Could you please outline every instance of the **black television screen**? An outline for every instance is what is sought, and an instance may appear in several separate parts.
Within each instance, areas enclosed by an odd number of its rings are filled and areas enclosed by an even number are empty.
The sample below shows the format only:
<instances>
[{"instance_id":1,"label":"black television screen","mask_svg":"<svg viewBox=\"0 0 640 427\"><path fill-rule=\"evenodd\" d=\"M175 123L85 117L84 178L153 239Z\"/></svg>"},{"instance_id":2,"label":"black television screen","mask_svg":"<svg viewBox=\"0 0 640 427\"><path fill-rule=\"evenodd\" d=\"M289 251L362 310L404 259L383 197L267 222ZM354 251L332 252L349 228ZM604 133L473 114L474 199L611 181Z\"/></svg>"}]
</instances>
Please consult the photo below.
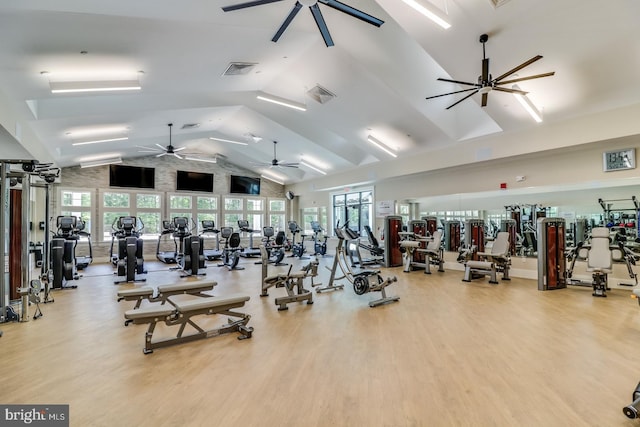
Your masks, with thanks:
<instances>
[{"instance_id":1,"label":"black television screen","mask_svg":"<svg viewBox=\"0 0 640 427\"><path fill-rule=\"evenodd\" d=\"M186 191L209 192L213 192L214 175L209 173L192 172L177 170L177 185L176 187L177 191Z\"/></svg>"},{"instance_id":2,"label":"black television screen","mask_svg":"<svg viewBox=\"0 0 640 427\"><path fill-rule=\"evenodd\" d=\"M240 176L231 175L230 180L230 193L246 194L255 195L260 195L260 179L256 178Z\"/></svg>"},{"instance_id":3,"label":"black television screen","mask_svg":"<svg viewBox=\"0 0 640 427\"><path fill-rule=\"evenodd\" d=\"M153 168L119 165L110 165L109 185L112 187L150 188L151 189L155 188L155 169Z\"/></svg>"}]
</instances>

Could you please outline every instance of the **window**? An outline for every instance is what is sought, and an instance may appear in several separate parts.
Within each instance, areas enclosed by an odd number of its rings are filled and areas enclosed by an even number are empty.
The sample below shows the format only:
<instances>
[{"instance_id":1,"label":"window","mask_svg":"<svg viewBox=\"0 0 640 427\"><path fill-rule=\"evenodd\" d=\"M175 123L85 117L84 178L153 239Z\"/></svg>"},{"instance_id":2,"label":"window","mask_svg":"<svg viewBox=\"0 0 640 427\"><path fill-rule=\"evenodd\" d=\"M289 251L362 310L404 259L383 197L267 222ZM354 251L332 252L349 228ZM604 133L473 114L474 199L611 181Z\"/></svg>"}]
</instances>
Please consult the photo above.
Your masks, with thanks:
<instances>
[{"instance_id":1,"label":"window","mask_svg":"<svg viewBox=\"0 0 640 427\"><path fill-rule=\"evenodd\" d=\"M116 226L115 224L118 218L122 216L134 216L138 219L137 228L142 229L142 233L141 237L146 240L153 240L158 238L161 232L162 216L162 194L145 191L139 193L134 191L128 192L115 192L109 191L102 193L102 237L104 241L110 241Z\"/></svg>"},{"instance_id":2,"label":"window","mask_svg":"<svg viewBox=\"0 0 640 427\"><path fill-rule=\"evenodd\" d=\"M410 216L410 205L406 204L397 204L397 214L401 216L402 218L402 222L405 226L409 224Z\"/></svg>"},{"instance_id":3,"label":"window","mask_svg":"<svg viewBox=\"0 0 640 427\"><path fill-rule=\"evenodd\" d=\"M85 224L85 231L91 233L93 224L92 223L92 193L88 191L78 191L62 189L60 192L61 208L60 215L67 216L74 216L82 220ZM56 227L54 223L52 227Z\"/></svg>"},{"instance_id":4,"label":"window","mask_svg":"<svg viewBox=\"0 0 640 427\"><path fill-rule=\"evenodd\" d=\"M286 201L282 199L270 199L268 205L269 208L268 213L268 224L274 228L275 232L282 231L288 232L287 225L285 218L286 214Z\"/></svg>"},{"instance_id":5,"label":"window","mask_svg":"<svg viewBox=\"0 0 640 427\"><path fill-rule=\"evenodd\" d=\"M371 189L366 191L333 195L333 205L334 225L343 225L348 220L349 224L349 228L363 234L365 225L372 227L373 223L373 193Z\"/></svg>"},{"instance_id":6,"label":"window","mask_svg":"<svg viewBox=\"0 0 640 427\"><path fill-rule=\"evenodd\" d=\"M225 208L224 221L224 226L229 227L233 227L234 231L238 229L238 220L243 219L244 212L243 209L243 203L244 199L237 197L225 197L224 204Z\"/></svg>"},{"instance_id":7,"label":"window","mask_svg":"<svg viewBox=\"0 0 640 427\"><path fill-rule=\"evenodd\" d=\"M186 217L190 220L191 232L198 235L202 230L202 220L213 220L217 228L219 227L218 220L218 196L191 194L187 195L183 194L169 194L169 220L173 220L174 217Z\"/></svg>"},{"instance_id":8,"label":"window","mask_svg":"<svg viewBox=\"0 0 640 427\"><path fill-rule=\"evenodd\" d=\"M318 221L318 208L314 207L310 208L303 208L302 213L303 224L301 224L301 227L304 231L304 233L309 235L313 233L311 225L311 221Z\"/></svg>"}]
</instances>

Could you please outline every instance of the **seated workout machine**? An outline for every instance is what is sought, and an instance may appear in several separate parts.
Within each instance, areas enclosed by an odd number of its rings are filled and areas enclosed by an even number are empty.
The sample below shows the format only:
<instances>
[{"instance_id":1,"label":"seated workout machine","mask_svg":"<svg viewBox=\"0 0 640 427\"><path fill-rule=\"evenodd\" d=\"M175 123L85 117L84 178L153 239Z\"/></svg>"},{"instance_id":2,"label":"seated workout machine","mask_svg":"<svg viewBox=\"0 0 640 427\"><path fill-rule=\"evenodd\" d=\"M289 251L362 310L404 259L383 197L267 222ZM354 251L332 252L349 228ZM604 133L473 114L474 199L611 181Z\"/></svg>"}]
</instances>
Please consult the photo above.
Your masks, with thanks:
<instances>
[{"instance_id":1,"label":"seated workout machine","mask_svg":"<svg viewBox=\"0 0 640 427\"><path fill-rule=\"evenodd\" d=\"M317 269L318 263L316 259L312 261L300 271L291 273L293 266L290 266L287 274L277 274L272 276L268 276L268 252L265 246L261 245L260 247L262 259L262 274L261 297L268 296L268 289L271 287L284 287L287 293L287 296L276 298L275 303L280 311L288 309L287 304L295 302L307 301L307 304L313 304L313 296L312 292L304 287L304 278L311 277L311 286L314 286L313 281L313 277L317 276Z\"/></svg>"},{"instance_id":2,"label":"seated workout machine","mask_svg":"<svg viewBox=\"0 0 640 427\"><path fill-rule=\"evenodd\" d=\"M192 234L188 227L189 223L189 218L185 217L173 217L174 237L178 239L179 243L179 249L177 259L178 265L177 269L180 269L183 273L182 277L194 275L206 275L206 272L202 271L205 267L205 260L203 244L203 237Z\"/></svg>"},{"instance_id":3,"label":"seated workout machine","mask_svg":"<svg viewBox=\"0 0 640 427\"><path fill-rule=\"evenodd\" d=\"M118 248L116 266L116 273L119 278L124 278L113 282L116 284L127 282L139 282L146 281L145 277L140 279L138 275L145 274L143 255L143 241L140 237L140 233L144 226L139 218L132 216L121 216L115 220L112 226L114 238L117 238ZM140 221L140 226L138 227L138 221Z\"/></svg>"},{"instance_id":4,"label":"seated workout machine","mask_svg":"<svg viewBox=\"0 0 640 427\"><path fill-rule=\"evenodd\" d=\"M75 252L75 246L77 242L77 236L73 236L77 223L77 218L74 216L58 216L56 220L57 230L50 242L51 265L53 278L52 285L52 289L70 289L77 288L77 285L72 285L68 283L79 278L76 267Z\"/></svg>"},{"instance_id":5,"label":"seated workout machine","mask_svg":"<svg viewBox=\"0 0 640 427\"><path fill-rule=\"evenodd\" d=\"M499 232L492 245L490 252L475 252L479 260L468 260L465 264L465 271L463 281L469 282L473 279L478 278L489 274L490 278L489 283L497 284L497 272L502 272L503 275L502 280L511 280L508 273L511 262L510 253L509 232Z\"/></svg>"},{"instance_id":6,"label":"seated workout machine","mask_svg":"<svg viewBox=\"0 0 640 427\"><path fill-rule=\"evenodd\" d=\"M413 232L398 232L401 239L399 243L404 259L404 272L410 272L416 268L424 268L424 274L431 274L430 265L438 265L438 272L444 272L443 263L444 265L444 250L442 246L442 230L436 230L431 237L426 237L418 235ZM416 261L416 254L423 254L423 261ZM421 242L426 242L427 246L423 248Z\"/></svg>"},{"instance_id":7,"label":"seated workout machine","mask_svg":"<svg viewBox=\"0 0 640 427\"><path fill-rule=\"evenodd\" d=\"M334 280L340 280L345 278L353 284L354 292L358 295L362 295L369 292L381 292L382 298L369 302L369 307L375 307L384 304L398 301L399 297L395 296L389 297L386 294L386 287L397 280L397 277L383 279L379 270L361 269L357 271L352 270L347 260L345 245L346 236L344 231L348 230L347 223L344 226L335 228L335 233L338 238L338 243L328 285L323 288L317 288L317 292L321 292L325 290L333 290L342 289L344 285L333 285ZM344 275L337 277L336 276L338 266Z\"/></svg>"},{"instance_id":8,"label":"seated workout machine","mask_svg":"<svg viewBox=\"0 0 640 427\"><path fill-rule=\"evenodd\" d=\"M609 238L610 232L608 228L604 227L597 227L592 229L590 246L588 250L587 261L587 271L592 273L593 296L600 297L606 297L606 291L609 290L608 285L608 274L613 271L612 251L611 251Z\"/></svg>"},{"instance_id":9,"label":"seated workout machine","mask_svg":"<svg viewBox=\"0 0 640 427\"><path fill-rule=\"evenodd\" d=\"M172 221L164 220L163 219L162 224L163 228L158 239L156 253L156 258L160 261L167 264L173 264L177 262L178 252L178 245L174 236L175 229ZM174 245L174 251L161 251L161 244L164 239L164 237L169 235L172 237L172 241Z\"/></svg>"},{"instance_id":10,"label":"seated workout machine","mask_svg":"<svg viewBox=\"0 0 640 427\"><path fill-rule=\"evenodd\" d=\"M318 221L311 221L311 226L314 233L313 237L314 247L314 255L318 255L325 256L327 249L327 240L329 236L325 234L323 228L320 225ZM324 242L319 241L319 233L323 233Z\"/></svg>"},{"instance_id":11,"label":"seated workout machine","mask_svg":"<svg viewBox=\"0 0 640 427\"><path fill-rule=\"evenodd\" d=\"M155 305L139 309L127 310L124 315L125 319L135 324L150 324L145 335L145 346L143 350L144 354L152 353L154 349L216 336L227 333L235 332L239 333L238 339L252 338L253 328L246 326L250 319L250 315L232 311L233 308L241 307L251 298L247 296L235 296L223 298L201 298L188 295L180 296L176 295L168 298L169 305ZM211 315L218 314L240 318L234 321L229 319L227 324L211 330L205 330L195 323L192 318L199 315ZM175 338L168 338L153 342L153 333L158 322L164 322L168 327L180 325ZM184 332L187 325L193 326L197 332L193 334L184 336Z\"/></svg>"},{"instance_id":12,"label":"seated workout machine","mask_svg":"<svg viewBox=\"0 0 640 427\"><path fill-rule=\"evenodd\" d=\"M203 247L204 245L204 236L211 234L215 234L216 245L215 249L208 249L204 248L203 251L205 258L210 261L221 259L223 252L220 248L219 233L221 231L215 228L215 224L213 220L202 220L201 223L202 227L202 231L200 232L200 236L203 237Z\"/></svg>"},{"instance_id":13,"label":"seated workout machine","mask_svg":"<svg viewBox=\"0 0 640 427\"><path fill-rule=\"evenodd\" d=\"M356 266L363 267L367 265L379 265L383 263L384 259L384 248L380 247L376 238L368 225L364 225L364 229L368 239L369 244L362 243L360 234L350 228L344 229L344 233L348 240L345 245L345 249L347 249L351 263L351 266L356 267ZM360 252L360 248L370 251L372 258L363 258Z\"/></svg>"},{"instance_id":14,"label":"seated workout machine","mask_svg":"<svg viewBox=\"0 0 640 427\"><path fill-rule=\"evenodd\" d=\"M248 257L260 256L260 249L253 247L253 236L254 230L249 227L249 220L238 220L238 226L240 231L249 234L249 248L245 248L241 253L241 256Z\"/></svg>"},{"instance_id":15,"label":"seated workout machine","mask_svg":"<svg viewBox=\"0 0 640 427\"><path fill-rule=\"evenodd\" d=\"M233 231L233 227L221 227L220 232L220 236L224 241L224 245L222 258L223 262L217 265L220 267L225 266L230 270L241 270L245 267L238 267L240 255L243 249L240 245L240 237L239 233Z\"/></svg>"},{"instance_id":16,"label":"seated workout machine","mask_svg":"<svg viewBox=\"0 0 640 427\"><path fill-rule=\"evenodd\" d=\"M296 221L288 221L288 227L292 235L292 242L291 247L292 255L289 257L298 257L301 259L308 259L308 257L303 257L303 255L306 251L306 246L305 248L304 242L306 235L304 234L300 234L302 238L301 242L296 243L296 234L301 233L302 230L299 227Z\"/></svg>"},{"instance_id":17,"label":"seated workout machine","mask_svg":"<svg viewBox=\"0 0 640 427\"><path fill-rule=\"evenodd\" d=\"M271 240L275 232L273 227L269 226L265 226L263 229L263 235L265 239L260 248L262 256L262 248L263 246L267 253L266 262L264 255L260 263L264 264L265 262L271 263L277 266L288 265L282 262L285 256L284 242L286 238L283 230L277 233L275 240Z\"/></svg>"},{"instance_id":18,"label":"seated workout machine","mask_svg":"<svg viewBox=\"0 0 640 427\"><path fill-rule=\"evenodd\" d=\"M640 383L638 383L632 395L632 403L629 405L623 408L623 412L627 417L631 419L640 418Z\"/></svg>"}]
</instances>

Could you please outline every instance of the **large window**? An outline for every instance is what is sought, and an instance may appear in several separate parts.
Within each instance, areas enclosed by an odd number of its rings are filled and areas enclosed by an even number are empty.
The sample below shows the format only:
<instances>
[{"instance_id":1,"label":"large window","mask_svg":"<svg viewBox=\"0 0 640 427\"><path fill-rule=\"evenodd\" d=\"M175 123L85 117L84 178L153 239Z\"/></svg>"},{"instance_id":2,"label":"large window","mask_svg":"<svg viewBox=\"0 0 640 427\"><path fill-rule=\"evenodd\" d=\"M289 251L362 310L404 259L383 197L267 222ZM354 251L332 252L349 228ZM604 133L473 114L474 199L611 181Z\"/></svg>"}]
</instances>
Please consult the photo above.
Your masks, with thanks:
<instances>
[{"instance_id":1,"label":"large window","mask_svg":"<svg viewBox=\"0 0 640 427\"><path fill-rule=\"evenodd\" d=\"M110 240L115 227L117 219L121 216L134 216L138 219L137 228L142 228L142 238L151 240L157 239L161 231L162 214L162 194L144 191L140 192L107 191L102 193L102 234L104 242Z\"/></svg>"},{"instance_id":2,"label":"large window","mask_svg":"<svg viewBox=\"0 0 640 427\"><path fill-rule=\"evenodd\" d=\"M268 221L267 225L274 227L275 232L282 231L288 232L285 219L286 213L286 201L283 199L269 199L268 206Z\"/></svg>"},{"instance_id":3,"label":"large window","mask_svg":"<svg viewBox=\"0 0 640 427\"><path fill-rule=\"evenodd\" d=\"M218 204L219 196L186 194L169 194L169 216L168 220L172 220L175 217L185 217L189 218L192 234L199 234L202 230L202 220L213 220L217 228L218 226Z\"/></svg>"},{"instance_id":4,"label":"large window","mask_svg":"<svg viewBox=\"0 0 640 427\"><path fill-rule=\"evenodd\" d=\"M364 234L364 225L372 227L373 199L373 194L371 190L356 192L335 195L333 197L333 202L334 224L344 225L345 221L349 221L349 228L360 233Z\"/></svg>"},{"instance_id":5,"label":"large window","mask_svg":"<svg viewBox=\"0 0 640 427\"><path fill-rule=\"evenodd\" d=\"M65 216L74 216L85 222L85 227L84 231L88 233L92 233L92 193L88 191L81 191L62 189L60 193L61 206L60 215ZM56 226L55 222L51 226L51 230L55 232Z\"/></svg>"}]
</instances>

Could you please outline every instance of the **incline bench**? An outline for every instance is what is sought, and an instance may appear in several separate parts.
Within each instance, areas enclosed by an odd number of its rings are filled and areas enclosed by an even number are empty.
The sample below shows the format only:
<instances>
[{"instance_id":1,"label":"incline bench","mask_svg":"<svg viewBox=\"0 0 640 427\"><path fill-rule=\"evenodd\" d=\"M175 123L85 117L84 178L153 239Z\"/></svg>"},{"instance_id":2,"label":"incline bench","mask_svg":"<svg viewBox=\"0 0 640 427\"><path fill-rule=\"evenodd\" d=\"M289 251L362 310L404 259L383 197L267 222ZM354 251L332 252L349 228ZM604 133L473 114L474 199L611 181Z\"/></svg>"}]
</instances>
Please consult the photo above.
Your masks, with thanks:
<instances>
[{"instance_id":1,"label":"incline bench","mask_svg":"<svg viewBox=\"0 0 640 427\"><path fill-rule=\"evenodd\" d=\"M231 311L231 309L244 306L245 302L249 300L250 296L233 296L222 298L202 298L185 295L180 296L176 295L167 299L171 305L158 305L126 311L124 315L127 321L136 324L150 324L145 335L145 346L143 350L144 354L152 353L154 349L216 336L227 333L236 332L240 333L239 339L251 338L254 328L245 326L250 319L250 315ZM216 329L206 331L197 325L191 318L198 315L211 315L213 314L221 314L240 318L234 321L229 318L228 323ZM163 322L168 326L180 325L175 338L168 338L153 342L153 333L158 322ZM190 325L198 331L192 335L183 336L186 325Z\"/></svg>"},{"instance_id":2,"label":"incline bench","mask_svg":"<svg viewBox=\"0 0 640 427\"><path fill-rule=\"evenodd\" d=\"M123 300L128 301L137 301L133 309L138 309L144 299L148 299L150 303L160 301L163 305L171 295L187 294L205 297L211 297L211 295L201 293L212 290L218 283L214 281L188 282L176 284L167 284L157 286L157 293L154 297L154 290L151 286L146 286L138 288L118 291L118 302Z\"/></svg>"}]
</instances>

